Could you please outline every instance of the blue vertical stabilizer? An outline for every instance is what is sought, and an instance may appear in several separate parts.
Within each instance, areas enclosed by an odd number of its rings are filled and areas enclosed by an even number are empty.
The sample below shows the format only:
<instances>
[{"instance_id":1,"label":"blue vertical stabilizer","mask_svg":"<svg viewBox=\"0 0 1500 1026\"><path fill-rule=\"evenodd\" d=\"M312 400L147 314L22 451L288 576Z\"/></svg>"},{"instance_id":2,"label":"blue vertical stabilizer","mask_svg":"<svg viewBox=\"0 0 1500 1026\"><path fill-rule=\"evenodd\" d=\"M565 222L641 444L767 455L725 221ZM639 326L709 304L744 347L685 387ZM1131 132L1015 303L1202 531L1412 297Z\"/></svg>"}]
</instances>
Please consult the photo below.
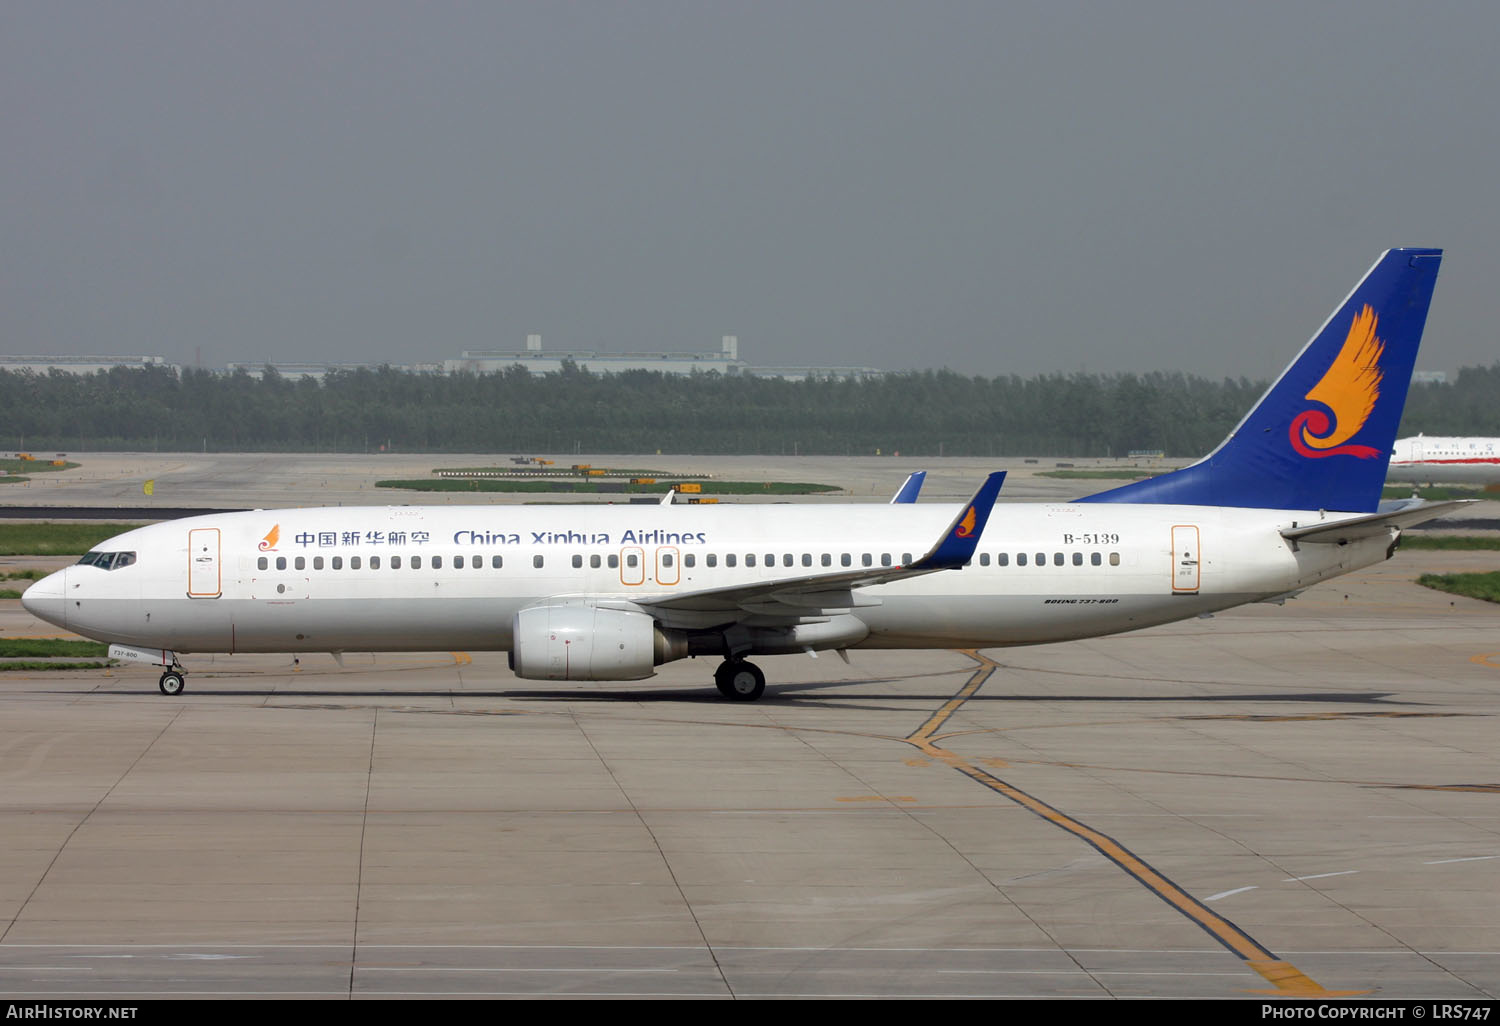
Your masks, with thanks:
<instances>
[{"instance_id":1,"label":"blue vertical stabilizer","mask_svg":"<svg viewBox=\"0 0 1500 1026\"><path fill-rule=\"evenodd\" d=\"M1372 512L1377 509L1442 255L1439 249L1404 248L1387 251L1233 432L1209 456L1181 470L1090 496L1078 501Z\"/></svg>"}]
</instances>

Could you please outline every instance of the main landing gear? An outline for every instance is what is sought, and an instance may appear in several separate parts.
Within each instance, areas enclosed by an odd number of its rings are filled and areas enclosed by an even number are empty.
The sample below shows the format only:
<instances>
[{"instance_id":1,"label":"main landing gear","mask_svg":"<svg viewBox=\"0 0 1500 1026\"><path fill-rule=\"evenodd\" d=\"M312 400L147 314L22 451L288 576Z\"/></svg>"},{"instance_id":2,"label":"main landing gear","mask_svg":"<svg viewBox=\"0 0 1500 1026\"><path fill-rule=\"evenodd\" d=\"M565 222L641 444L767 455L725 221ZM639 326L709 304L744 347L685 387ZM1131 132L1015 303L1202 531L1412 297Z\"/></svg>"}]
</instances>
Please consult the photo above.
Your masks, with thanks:
<instances>
[{"instance_id":1,"label":"main landing gear","mask_svg":"<svg viewBox=\"0 0 1500 1026\"><path fill-rule=\"evenodd\" d=\"M181 694L185 687L185 671L178 667L172 667L165 671L159 679L159 688L164 695L173 696Z\"/></svg>"},{"instance_id":2,"label":"main landing gear","mask_svg":"<svg viewBox=\"0 0 1500 1026\"><path fill-rule=\"evenodd\" d=\"M734 659L726 659L715 671L715 684L722 695L729 700L746 702L758 700L765 690L765 675L755 664L746 661Z\"/></svg>"}]
</instances>

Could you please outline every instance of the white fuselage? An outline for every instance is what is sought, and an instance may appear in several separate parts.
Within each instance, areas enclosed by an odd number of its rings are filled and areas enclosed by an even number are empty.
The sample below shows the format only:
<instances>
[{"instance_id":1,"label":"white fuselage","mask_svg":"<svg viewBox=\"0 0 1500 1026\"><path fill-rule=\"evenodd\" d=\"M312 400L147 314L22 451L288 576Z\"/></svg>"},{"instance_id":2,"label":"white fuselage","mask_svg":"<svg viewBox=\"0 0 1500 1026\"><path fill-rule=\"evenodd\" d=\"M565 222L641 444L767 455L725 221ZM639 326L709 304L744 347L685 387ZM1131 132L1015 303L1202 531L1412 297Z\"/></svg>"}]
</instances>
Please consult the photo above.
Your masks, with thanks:
<instances>
[{"instance_id":1,"label":"white fuselage","mask_svg":"<svg viewBox=\"0 0 1500 1026\"><path fill-rule=\"evenodd\" d=\"M1386 480L1419 483L1453 483L1486 484L1500 483L1500 438L1466 437L1436 437L1419 436L1395 441Z\"/></svg>"},{"instance_id":2,"label":"white fuselage","mask_svg":"<svg viewBox=\"0 0 1500 1026\"><path fill-rule=\"evenodd\" d=\"M504 650L511 648L512 619L521 608L555 602L638 603L649 612L664 597L874 565L910 565L957 514L960 506L871 504L828 506L399 507L286 509L198 517L143 527L97 546L95 551L135 553L127 566L74 565L33 586L26 594L27 609L78 634L119 644L193 652ZM798 647L932 648L1022 645L1101 635L1167 622L1283 594L1387 558L1396 530L1344 545L1293 544L1279 530L1353 516L1304 511L1113 504L996 505L969 566L855 590L852 614L869 632L851 644L846 636ZM659 616L676 627L701 630L734 620L753 623L755 611L740 607L733 614L710 611Z\"/></svg>"}]
</instances>

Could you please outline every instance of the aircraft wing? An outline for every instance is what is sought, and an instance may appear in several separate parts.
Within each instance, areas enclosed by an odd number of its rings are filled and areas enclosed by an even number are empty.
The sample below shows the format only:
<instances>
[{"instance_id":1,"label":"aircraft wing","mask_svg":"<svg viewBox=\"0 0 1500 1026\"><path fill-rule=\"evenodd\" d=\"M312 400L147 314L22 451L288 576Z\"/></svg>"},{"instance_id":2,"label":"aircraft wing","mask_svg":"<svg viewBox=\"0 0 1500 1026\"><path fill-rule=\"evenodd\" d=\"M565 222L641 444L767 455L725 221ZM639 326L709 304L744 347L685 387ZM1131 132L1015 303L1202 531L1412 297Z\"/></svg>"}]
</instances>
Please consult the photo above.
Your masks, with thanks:
<instances>
[{"instance_id":1,"label":"aircraft wing","mask_svg":"<svg viewBox=\"0 0 1500 1026\"><path fill-rule=\"evenodd\" d=\"M1379 512L1330 523L1319 523L1303 526L1294 525L1281 531L1282 536L1291 541L1302 543L1340 544L1381 534L1391 527L1404 528L1420 524L1470 504L1478 500L1454 500L1435 502L1408 499L1393 503Z\"/></svg>"},{"instance_id":2,"label":"aircraft wing","mask_svg":"<svg viewBox=\"0 0 1500 1026\"><path fill-rule=\"evenodd\" d=\"M676 614L714 614L735 619L751 614L796 618L821 615L879 602L854 593L861 588L964 566L972 557L1006 474L993 472L924 555L907 566L864 567L734 586L670 594L632 602L670 622L680 619Z\"/></svg>"}]
</instances>

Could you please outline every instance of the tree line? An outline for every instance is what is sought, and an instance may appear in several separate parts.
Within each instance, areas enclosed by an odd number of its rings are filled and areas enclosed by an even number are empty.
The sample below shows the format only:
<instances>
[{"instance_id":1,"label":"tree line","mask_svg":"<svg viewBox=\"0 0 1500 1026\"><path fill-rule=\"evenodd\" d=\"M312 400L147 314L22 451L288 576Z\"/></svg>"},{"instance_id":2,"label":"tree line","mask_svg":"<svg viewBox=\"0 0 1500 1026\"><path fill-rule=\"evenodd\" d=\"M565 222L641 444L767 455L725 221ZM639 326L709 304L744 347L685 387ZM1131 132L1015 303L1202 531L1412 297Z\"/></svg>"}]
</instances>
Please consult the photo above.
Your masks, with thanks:
<instances>
[{"instance_id":1,"label":"tree line","mask_svg":"<svg viewBox=\"0 0 1500 1026\"><path fill-rule=\"evenodd\" d=\"M1160 450L1173 457L1198 456L1215 447L1265 390L1268 383L1241 378L1216 381L1177 373L968 376L946 370L894 373L866 380L823 378L798 381L705 373L674 375L642 370L603 375L570 365L557 374L532 374L519 366L493 373L422 374L383 368L334 371L321 380L282 377L269 368L261 375L161 368L115 368L87 375L0 371L0 446L38 452L94 450L375 452L383 447L407 452L749 454L859 454L1122 457L1132 450ZM1412 385L1401 434L1500 435L1500 367L1464 367L1451 382Z\"/></svg>"}]
</instances>

